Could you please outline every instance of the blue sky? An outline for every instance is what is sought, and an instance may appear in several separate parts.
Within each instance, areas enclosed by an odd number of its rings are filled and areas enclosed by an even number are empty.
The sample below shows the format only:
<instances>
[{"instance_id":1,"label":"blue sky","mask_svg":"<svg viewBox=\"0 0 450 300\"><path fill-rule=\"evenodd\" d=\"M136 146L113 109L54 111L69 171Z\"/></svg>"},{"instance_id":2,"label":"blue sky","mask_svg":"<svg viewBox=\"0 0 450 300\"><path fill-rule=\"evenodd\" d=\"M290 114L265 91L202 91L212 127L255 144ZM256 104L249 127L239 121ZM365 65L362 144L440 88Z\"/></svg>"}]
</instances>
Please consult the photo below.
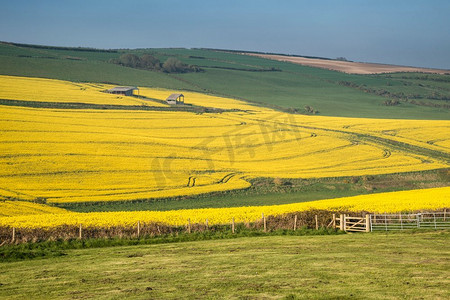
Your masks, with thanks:
<instances>
[{"instance_id":1,"label":"blue sky","mask_svg":"<svg viewBox=\"0 0 450 300\"><path fill-rule=\"evenodd\" d=\"M79 1L18 0L10 1L0 0L0 40L14 42L66 46L80 46L104 48L197 47L249 50L329 57L333 58L343 56L352 60L450 69L450 1L446 0L339 0L293 1L241 0L213 1L195 0L191 1L167 0L145 1L141 0Z\"/></svg>"}]
</instances>

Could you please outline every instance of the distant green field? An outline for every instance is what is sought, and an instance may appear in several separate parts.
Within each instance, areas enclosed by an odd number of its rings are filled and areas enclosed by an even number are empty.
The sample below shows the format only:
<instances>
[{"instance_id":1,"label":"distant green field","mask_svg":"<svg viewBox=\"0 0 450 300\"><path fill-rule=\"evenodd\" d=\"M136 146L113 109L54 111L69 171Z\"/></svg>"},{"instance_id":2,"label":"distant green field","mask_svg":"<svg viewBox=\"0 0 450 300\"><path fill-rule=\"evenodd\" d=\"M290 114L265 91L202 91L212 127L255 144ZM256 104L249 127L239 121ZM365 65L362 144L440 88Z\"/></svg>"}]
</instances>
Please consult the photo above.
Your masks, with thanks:
<instances>
[{"instance_id":1,"label":"distant green field","mask_svg":"<svg viewBox=\"0 0 450 300\"><path fill-rule=\"evenodd\" d=\"M450 119L450 75L441 75L413 73L374 75L353 75L233 53L201 49L153 49L117 50L112 52L92 51L80 51L76 48L70 49L52 49L28 47L0 43L0 74L51 78L77 81L104 82L123 85L132 85L190 90L228 96L282 109L298 109L301 113L306 105L313 107L322 115L333 116L418 119ZM185 63L200 66L205 72L178 74L167 74L159 72L135 69L112 64L107 61L124 53L133 53L138 54L149 53L164 61L169 57L175 57ZM385 106L383 102L394 99L400 99L397 106Z\"/></svg>"},{"instance_id":2,"label":"distant green field","mask_svg":"<svg viewBox=\"0 0 450 300\"><path fill-rule=\"evenodd\" d=\"M128 68L101 61L94 60L92 61L88 60L78 61L63 59L52 59L25 57L15 57L0 55L0 73L3 75L11 75L33 77L40 77L65 80L77 82L95 82L108 83L120 85L144 86L179 89L192 89L190 85L173 78L166 74Z\"/></svg>"},{"instance_id":3,"label":"distant green field","mask_svg":"<svg viewBox=\"0 0 450 300\"><path fill-rule=\"evenodd\" d=\"M436 232L355 234L315 236L281 236L251 237L166 244L63 250L67 255L40 259L0 263L0 298L5 299L212 299L450 299L449 231Z\"/></svg>"}]
</instances>

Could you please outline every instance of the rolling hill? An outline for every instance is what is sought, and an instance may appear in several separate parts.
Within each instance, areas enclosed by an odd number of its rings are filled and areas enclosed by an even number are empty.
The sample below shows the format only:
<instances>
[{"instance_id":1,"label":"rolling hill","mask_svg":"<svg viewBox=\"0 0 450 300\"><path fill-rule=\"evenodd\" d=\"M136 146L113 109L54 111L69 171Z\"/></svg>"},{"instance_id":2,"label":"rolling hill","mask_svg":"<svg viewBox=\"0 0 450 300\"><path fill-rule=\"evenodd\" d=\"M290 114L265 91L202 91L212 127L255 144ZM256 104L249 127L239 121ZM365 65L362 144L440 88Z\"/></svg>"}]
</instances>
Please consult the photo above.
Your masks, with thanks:
<instances>
[{"instance_id":1,"label":"rolling hill","mask_svg":"<svg viewBox=\"0 0 450 300\"><path fill-rule=\"evenodd\" d=\"M449 108L450 94L450 75L440 74L405 73L367 75L349 74L261 58L237 53L206 49L129 49L110 50L40 46L7 43L3 42L0 46L0 75L8 75L51 78L79 82L88 82L188 90L240 99L275 109L305 113L305 105L325 116L361 117L370 118L437 119L446 120L450 118ZM124 53L140 55L145 53L153 55L162 61L170 57L175 57L184 63L198 66L205 71L179 74L130 68L110 63L111 59L117 58Z\"/></svg>"},{"instance_id":2,"label":"rolling hill","mask_svg":"<svg viewBox=\"0 0 450 300\"><path fill-rule=\"evenodd\" d=\"M1 150L0 195L6 200L41 201L76 211L159 210L281 204L403 190L448 186L449 140L449 74L401 73L369 75L349 74L219 50L203 49L159 49L111 50L42 46L0 43L0 59L3 63L0 76ZM169 58L174 58L195 67L196 72L174 73L125 67L114 63L123 54L152 55L162 62ZM140 97L111 95L101 92L115 84L140 86ZM184 93L188 105L171 106L163 100L174 91Z\"/></svg>"}]
</instances>

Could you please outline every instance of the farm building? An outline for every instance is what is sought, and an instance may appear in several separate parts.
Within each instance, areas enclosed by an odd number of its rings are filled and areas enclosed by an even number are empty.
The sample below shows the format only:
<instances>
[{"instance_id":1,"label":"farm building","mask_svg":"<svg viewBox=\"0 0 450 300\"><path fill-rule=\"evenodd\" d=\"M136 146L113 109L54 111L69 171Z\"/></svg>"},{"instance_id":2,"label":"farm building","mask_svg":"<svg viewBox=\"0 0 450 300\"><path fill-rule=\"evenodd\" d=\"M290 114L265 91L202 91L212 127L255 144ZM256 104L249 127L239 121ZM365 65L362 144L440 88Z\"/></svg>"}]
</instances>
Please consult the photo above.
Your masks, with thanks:
<instances>
[{"instance_id":1,"label":"farm building","mask_svg":"<svg viewBox=\"0 0 450 300\"><path fill-rule=\"evenodd\" d=\"M134 90L137 90L139 95L139 89L136 87L123 87L119 86L110 89L105 92L113 94L119 94L127 96L131 96L134 94Z\"/></svg>"},{"instance_id":2,"label":"farm building","mask_svg":"<svg viewBox=\"0 0 450 300\"><path fill-rule=\"evenodd\" d=\"M170 104L184 104L184 96L183 94L175 93L173 94L171 94L166 100L167 103Z\"/></svg>"}]
</instances>

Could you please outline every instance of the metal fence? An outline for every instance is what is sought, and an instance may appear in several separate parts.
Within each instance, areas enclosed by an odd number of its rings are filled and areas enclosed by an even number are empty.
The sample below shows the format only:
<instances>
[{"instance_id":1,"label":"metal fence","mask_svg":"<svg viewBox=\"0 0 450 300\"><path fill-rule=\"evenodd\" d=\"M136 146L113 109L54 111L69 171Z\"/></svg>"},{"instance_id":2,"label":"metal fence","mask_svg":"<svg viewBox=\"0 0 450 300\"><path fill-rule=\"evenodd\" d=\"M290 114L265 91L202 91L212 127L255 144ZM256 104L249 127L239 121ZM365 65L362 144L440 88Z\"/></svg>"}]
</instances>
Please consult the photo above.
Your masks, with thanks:
<instances>
[{"instance_id":1,"label":"metal fence","mask_svg":"<svg viewBox=\"0 0 450 300\"><path fill-rule=\"evenodd\" d=\"M450 217L447 211L441 212L426 212L407 214L374 214L370 215L370 231L384 231L399 230L419 228L426 229L450 229Z\"/></svg>"}]
</instances>

